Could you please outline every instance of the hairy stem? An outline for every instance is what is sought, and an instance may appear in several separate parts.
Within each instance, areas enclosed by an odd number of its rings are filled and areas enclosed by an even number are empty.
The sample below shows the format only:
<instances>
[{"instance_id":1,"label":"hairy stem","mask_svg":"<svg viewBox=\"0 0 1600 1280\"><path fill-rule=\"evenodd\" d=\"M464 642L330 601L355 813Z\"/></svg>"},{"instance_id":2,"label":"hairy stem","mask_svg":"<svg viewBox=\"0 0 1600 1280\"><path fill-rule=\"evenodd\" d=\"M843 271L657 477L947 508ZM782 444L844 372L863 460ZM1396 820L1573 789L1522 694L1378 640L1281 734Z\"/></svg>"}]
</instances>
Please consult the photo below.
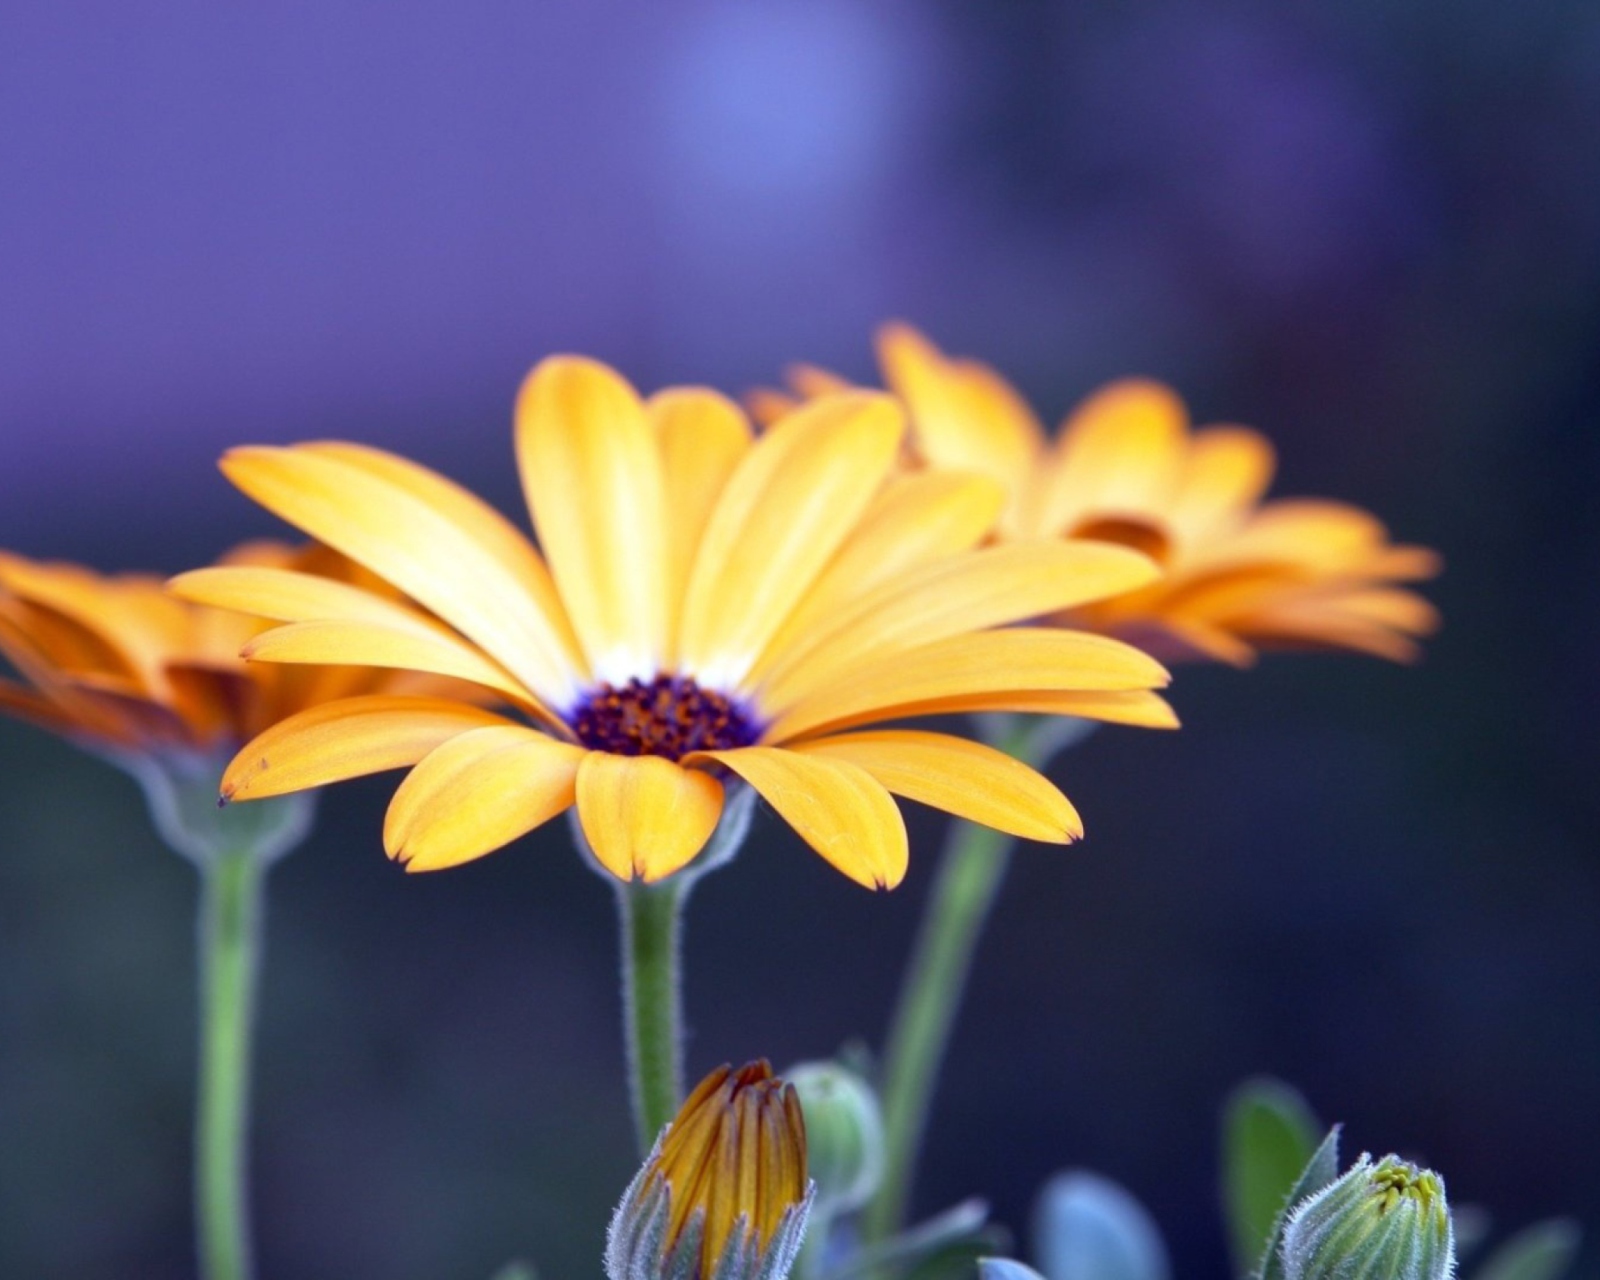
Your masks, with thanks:
<instances>
[{"instance_id":1,"label":"hairy stem","mask_svg":"<svg viewBox=\"0 0 1600 1280\"><path fill-rule=\"evenodd\" d=\"M248 1197L247 1153L250 1071L255 989L262 935L262 889L266 868L250 848L220 853L203 865L199 937L201 979L199 1089L196 1126L196 1211L201 1271L206 1280L249 1280L253 1272Z\"/></svg>"},{"instance_id":2,"label":"hairy stem","mask_svg":"<svg viewBox=\"0 0 1600 1280\"><path fill-rule=\"evenodd\" d=\"M868 1244L883 1242L904 1227L916 1162L922 1142L939 1069L946 1052L981 932L1002 884L1017 842L1014 837L974 823L953 822L937 875L903 979L884 1054L882 1088L884 1115L885 1164L883 1182L862 1216L863 1237ZM1035 717L1009 716L990 719L992 744L1027 764L1037 765L1065 740L1051 721Z\"/></svg>"},{"instance_id":3,"label":"hairy stem","mask_svg":"<svg viewBox=\"0 0 1600 1280\"><path fill-rule=\"evenodd\" d=\"M632 1105L641 1153L647 1155L661 1128L674 1117L682 1098L681 989L679 966L679 936L684 889L675 876L655 885L634 881L617 886L623 947L624 1020Z\"/></svg>"}]
</instances>

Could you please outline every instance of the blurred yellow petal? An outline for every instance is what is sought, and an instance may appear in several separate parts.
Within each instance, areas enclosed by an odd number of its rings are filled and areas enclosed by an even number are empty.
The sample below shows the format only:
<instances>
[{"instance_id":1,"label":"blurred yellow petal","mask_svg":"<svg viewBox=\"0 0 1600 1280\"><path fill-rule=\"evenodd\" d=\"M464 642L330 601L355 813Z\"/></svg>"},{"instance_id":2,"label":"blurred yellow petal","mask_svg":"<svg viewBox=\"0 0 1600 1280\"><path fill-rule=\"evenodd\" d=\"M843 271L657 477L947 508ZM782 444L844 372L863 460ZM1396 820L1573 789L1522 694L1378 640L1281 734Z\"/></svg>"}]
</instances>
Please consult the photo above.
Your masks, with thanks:
<instances>
[{"instance_id":1,"label":"blurred yellow petal","mask_svg":"<svg viewBox=\"0 0 1600 1280\"><path fill-rule=\"evenodd\" d=\"M812 641L820 630L833 625L840 611L876 588L941 559L973 548L992 530L1005 502L1005 490L990 478L962 473L925 472L891 480L874 500L851 535L770 641L750 678L757 683L779 660L789 661L792 649Z\"/></svg>"},{"instance_id":2,"label":"blurred yellow petal","mask_svg":"<svg viewBox=\"0 0 1600 1280\"><path fill-rule=\"evenodd\" d=\"M1258 658L1255 647L1224 627L1187 616L1168 614L1161 618L1159 627L1171 635L1180 648L1180 656L1187 657L1197 656L1242 669L1252 666Z\"/></svg>"},{"instance_id":3,"label":"blurred yellow petal","mask_svg":"<svg viewBox=\"0 0 1600 1280\"><path fill-rule=\"evenodd\" d=\"M188 641L184 607L166 597L155 578L138 575L100 576L74 565L37 563L18 556L0 561L0 588L13 594L35 612L28 629L53 663L80 669L117 669L158 690L163 659Z\"/></svg>"},{"instance_id":4,"label":"blurred yellow petal","mask_svg":"<svg viewBox=\"0 0 1600 1280\"><path fill-rule=\"evenodd\" d=\"M802 754L846 761L863 768L892 793L1023 838L1061 844L1080 837L1084 830L1076 810L1054 784L1030 767L991 747L947 734L908 730L885 730L818 739L793 748Z\"/></svg>"},{"instance_id":5,"label":"blurred yellow petal","mask_svg":"<svg viewBox=\"0 0 1600 1280\"><path fill-rule=\"evenodd\" d=\"M1438 611L1430 602L1410 591L1399 589L1372 588L1337 592L1336 597L1337 607L1355 617L1416 635L1430 635L1442 624Z\"/></svg>"},{"instance_id":6,"label":"blurred yellow petal","mask_svg":"<svg viewBox=\"0 0 1600 1280\"><path fill-rule=\"evenodd\" d=\"M613 684L655 672L662 660L667 626L662 459L650 424L635 390L604 364L573 357L554 357L541 362L527 378L518 396L516 438L518 463L535 526L575 630L597 676Z\"/></svg>"},{"instance_id":7,"label":"blurred yellow petal","mask_svg":"<svg viewBox=\"0 0 1600 1280\"><path fill-rule=\"evenodd\" d=\"M848 877L869 888L895 888L903 878L908 864L908 847L904 821L889 792L864 769L847 761L808 756L784 749L760 746L711 752L689 757L690 762L703 758L716 760L747 781L812 848Z\"/></svg>"},{"instance_id":8,"label":"blurred yellow petal","mask_svg":"<svg viewBox=\"0 0 1600 1280\"><path fill-rule=\"evenodd\" d=\"M888 584L842 611L814 644L797 646L764 682L761 696L775 706L789 705L806 693L824 686L852 668L892 652L929 644L949 637L1044 616L1086 602L1141 587L1160 576L1155 564L1146 557L1122 547L1090 542L1051 541L1005 544L946 558Z\"/></svg>"},{"instance_id":9,"label":"blurred yellow petal","mask_svg":"<svg viewBox=\"0 0 1600 1280\"><path fill-rule=\"evenodd\" d=\"M946 698L1017 690L1107 692L1164 687L1169 678L1163 666L1137 649L1107 637L1080 632L1034 628L1014 628L954 637L860 666L825 689L819 689L780 711L765 737L773 743L847 723L860 723L863 713L876 712L875 719L892 719L901 707Z\"/></svg>"},{"instance_id":10,"label":"blurred yellow petal","mask_svg":"<svg viewBox=\"0 0 1600 1280\"><path fill-rule=\"evenodd\" d=\"M1387 545L1376 549L1364 564L1363 573L1381 581L1418 581L1435 577L1443 570L1444 562L1439 553L1424 547L1405 545Z\"/></svg>"},{"instance_id":11,"label":"blurred yellow petal","mask_svg":"<svg viewBox=\"0 0 1600 1280\"><path fill-rule=\"evenodd\" d=\"M879 394L849 393L816 400L778 423L748 452L728 482L706 528L690 579L682 617L681 658L684 669L701 681L722 688L735 687L830 558L848 536L890 470L903 428L902 412L892 399Z\"/></svg>"},{"instance_id":12,"label":"blurred yellow petal","mask_svg":"<svg viewBox=\"0 0 1600 1280\"><path fill-rule=\"evenodd\" d=\"M745 410L757 425L764 428L770 426L799 406L800 398L792 394L769 387L758 387L746 393L742 398Z\"/></svg>"},{"instance_id":13,"label":"blurred yellow petal","mask_svg":"<svg viewBox=\"0 0 1600 1280\"><path fill-rule=\"evenodd\" d=\"M500 725L468 730L451 738L423 758L400 785L389 806L384 829L385 850L410 871L430 871L458 865L495 851L568 808L574 801L576 775L585 750L519 725Z\"/></svg>"},{"instance_id":14,"label":"blurred yellow petal","mask_svg":"<svg viewBox=\"0 0 1600 1280\"><path fill-rule=\"evenodd\" d=\"M681 611L690 573L706 524L726 482L751 446L752 435L745 417L733 403L714 391L697 388L678 388L652 395L646 406L658 438L662 458L665 500L667 509L664 596L667 612L667 665L675 661Z\"/></svg>"},{"instance_id":15,"label":"blurred yellow petal","mask_svg":"<svg viewBox=\"0 0 1600 1280\"><path fill-rule=\"evenodd\" d=\"M1260 509L1244 528L1203 560L1207 568L1251 562L1292 564L1322 571L1360 570L1387 541L1387 530L1374 515L1351 505L1322 499L1298 499L1273 501Z\"/></svg>"},{"instance_id":16,"label":"blurred yellow petal","mask_svg":"<svg viewBox=\"0 0 1600 1280\"><path fill-rule=\"evenodd\" d=\"M52 732L65 735L70 733L73 725L73 718L56 706L49 698L31 691L11 681L0 679L0 709Z\"/></svg>"},{"instance_id":17,"label":"blurred yellow petal","mask_svg":"<svg viewBox=\"0 0 1600 1280\"><path fill-rule=\"evenodd\" d=\"M1235 620L1235 626L1261 643L1283 647L1313 646L1351 649L1402 663L1414 662L1421 652L1413 637L1428 635L1438 626L1438 616L1432 605L1412 592L1396 589L1366 589L1315 593L1273 600Z\"/></svg>"},{"instance_id":18,"label":"blurred yellow petal","mask_svg":"<svg viewBox=\"0 0 1600 1280\"><path fill-rule=\"evenodd\" d=\"M993 370L977 361L951 361L913 327L892 323L880 329L876 344L886 383L904 400L913 424L917 451L932 466L942 470L978 472L999 480L1014 497L1025 482L1043 447L1045 434L1031 410L1010 385Z\"/></svg>"},{"instance_id":19,"label":"blurred yellow petal","mask_svg":"<svg viewBox=\"0 0 1600 1280\"><path fill-rule=\"evenodd\" d=\"M223 472L243 491L277 515L365 565L471 639L548 705L564 708L574 700L578 678L562 624L543 613L525 575L506 563L504 540L481 521L463 523L460 502L433 503L436 495L415 482L400 484L371 467L329 454L326 444L306 448L249 448L233 450L222 459ZM436 477L438 488L450 483Z\"/></svg>"},{"instance_id":20,"label":"blurred yellow petal","mask_svg":"<svg viewBox=\"0 0 1600 1280\"><path fill-rule=\"evenodd\" d=\"M585 757L577 776L578 817L587 841L599 862L621 880L640 878L650 883L683 868L700 852L715 829L722 811L723 787L704 771L686 769L660 756L623 756L595 750Z\"/></svg>"},{"instance_id":21,"label":"blurred yellow petal","mask_svg":"<svg viewBox=\"0 0 1600 1280\"><path fill-rule=\"evenodd\" d=\"M1263 495L1275 470L1275 453L1269 441L1257 431L1235 427L1209 427L1194 433L1175 494L1165 514L1180 536L1191 544L1229 532L1238 525Z\"/></svg>"},{"instance_id":22,"label":"blurred yellow petal","mask_svg":"<svg viewBox=\"0 0 1600 1280\"><path fill-rule=\"evenodd\" d=\"M1051 473L1041 489L1039 509L1031 514L1030 528L1041 534L1070 533L1081 520L1106 515L1161 516L1175 491L1182 469L1187 437L1187 414L1179 397L1161 384L1142 380L1124 380L1101 389L1076 409L1065 423Z\"/></svg>"},{"instance_id":23,"label":"blurred yellow petal","mask_svg":"<svg viewBox=\"0 0 1600 1280\"><path fill-rule=\"evenodd\" d=\"M226 770L221 787L223 798L243 800L278 795L415 764L440 744L470 729L509 722L490 712L454 701L374 695L339 700L308 708L272 726L240 751Z\"/></svg>"},{"instance_id":24,"label":"blurred yellow petal","mask_svg":"<svg viewBox=\"0 0 1600 1280\"><path fill-rule=\"evenodd\" d=\"M785 370L785 381L804 399L813 399L824 395L854 390L854 385L842 377L816 365L798 361Z\"/></svg>"}]
</instances>

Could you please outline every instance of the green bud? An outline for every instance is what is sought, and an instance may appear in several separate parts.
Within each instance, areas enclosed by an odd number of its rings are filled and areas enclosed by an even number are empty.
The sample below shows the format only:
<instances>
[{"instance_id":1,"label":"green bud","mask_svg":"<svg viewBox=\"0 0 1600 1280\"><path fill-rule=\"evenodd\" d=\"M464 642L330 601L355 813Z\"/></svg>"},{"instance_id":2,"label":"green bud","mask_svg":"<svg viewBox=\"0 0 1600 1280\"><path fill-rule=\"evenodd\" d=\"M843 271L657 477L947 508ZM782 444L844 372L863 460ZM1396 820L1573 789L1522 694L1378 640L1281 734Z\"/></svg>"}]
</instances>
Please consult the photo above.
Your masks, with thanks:
<instances>
[{"instance_id":1,"label":"green bud","mask_svg":"<svg viewBox=\"0 0 1600 1280\"><path fill-rule=\"evenodd\" d=\"M1455 1267L1453 1229L1442 1178L1390 1154L1375 1164L1365 1153L1343 1176L1292 1209L1283 1233L1282 1252L1286 1280L1451 1280Z\"/></svg>"},{"instance_id":2,"label":"green bud","mask_svg":"<svg viewBox=\"0 0 1600 1280\"><path fill-rule=\"evenodd\" d=\"M864 1205L876 1191L882 1179L884 1163L883 1123L875 1092L859 1075L834 1061L801 1063L785 1074L798 1092L805 1119L810 1177L816 1182L819 1211L825 1214L848 1213Z\"/></svg>"}]
</instances>

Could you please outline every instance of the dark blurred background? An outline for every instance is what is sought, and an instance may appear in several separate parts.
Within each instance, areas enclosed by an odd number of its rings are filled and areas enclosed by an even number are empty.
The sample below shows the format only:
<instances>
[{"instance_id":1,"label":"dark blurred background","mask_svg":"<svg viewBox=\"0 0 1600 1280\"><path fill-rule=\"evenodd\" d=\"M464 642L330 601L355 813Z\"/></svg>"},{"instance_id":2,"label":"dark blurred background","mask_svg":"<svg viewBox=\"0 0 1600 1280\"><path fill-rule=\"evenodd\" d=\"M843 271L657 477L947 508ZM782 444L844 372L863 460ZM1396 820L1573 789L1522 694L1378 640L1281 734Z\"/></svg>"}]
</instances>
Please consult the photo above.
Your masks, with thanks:
<instances>
[{"instance_id":1,"label":"dark blurred background","mask_svg":"<svg viewBox=\"0 0 1600 1280\"><path fill-rule=\"evenodd\" d=\"M1356 658L1276 657L1250 672L1186 668L1175 687L1182 734L1105 730L1056 769L1091 830L1076 849L1025 849L993 923L945 1082L917 1201L924 1211L982 1192L1020 1229L1034 1189L1058 1167L1087 1164L1121 1179L1153 1207L1186 1278L1228 1274L1215 1207L1216 1105L1240 1076L1266 1070L1297 1081L1353 1147L1422 1155L1505 1229L1559 1211L1600 1230L1600 865L1596 808L1600 350L1600 9L1588 0L926 4L840 0L402 4L20 3L0 24L0 546L112 568L185 569L274 526L214 472L230 444L342 435L419 456L513 510L508 407L523 370L554 349L613 360L643 388L702 379L737 392L801 357L870 378L870 328L893 315L1005 368L1052 420L1103 378L1145 372L1178 385L1199 417L1258 424L1282 450L1279 491L1354 499L1450 562L1432 594L1448 623L1416 670ZM327 794L316 840L274 872L254 1166L266 1280L474 1280L519 1253L556 1278L595 1274L604 1221L634 1166L623 1092L611 898L553 829L467 869L408 879L381 856L382 779ZM0 723L0 1276L158 1279L189 1276L193 875L152 837L131 782L37 731ZM688 947L692 1070L763 1054L781 1064L880 1032L932 867L940 824L915 813L913 874L895 895L867 895L810 855L768 814L743 858L696 894Z\"/></svg>"}]
</instances>

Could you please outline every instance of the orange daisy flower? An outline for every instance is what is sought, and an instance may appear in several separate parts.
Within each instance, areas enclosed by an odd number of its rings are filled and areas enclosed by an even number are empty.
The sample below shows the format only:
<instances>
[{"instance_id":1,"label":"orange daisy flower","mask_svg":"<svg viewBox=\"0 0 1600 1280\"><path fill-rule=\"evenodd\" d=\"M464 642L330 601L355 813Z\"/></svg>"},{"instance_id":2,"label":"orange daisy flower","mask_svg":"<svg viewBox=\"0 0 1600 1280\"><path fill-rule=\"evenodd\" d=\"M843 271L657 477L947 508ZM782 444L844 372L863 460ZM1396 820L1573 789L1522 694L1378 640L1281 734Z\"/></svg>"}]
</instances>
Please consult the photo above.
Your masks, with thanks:
<instances>
[{"instance_id":1,"label":"orange daisy flower","mask_svg":"<svg viewBox=\"0 0 1600 1280\"><path fill-rule=\"evenodd\" d=\"M123 757L147 754L207 756L229 754L277 720L320 701L382 690L405 692L421 688L415 675L385 670L249 666L239 659L240 648L264 628L259 620L233 611L190 604L171 595L160 577L138 574L103 575L73 564L40 562L0 551L0 654L20 679L0 679L0 708L99 752ZM330 583L381 585L328 549L257 542L234 549L221 563L320 576Z\"/></svg>"},{"instance_id":2,"label":"orange daisy flower","mask_svg":"<svg viewBox=\"0 0 1600 1280\"><path fill-rule=\"evenodd\" d=\"M1099 635L1014 624L1145 586L1157 572L1144 554L1107 544L1048 542L983 547L1004 499L982 476L893 475L905 421L894 399L867 391L825 396L755 438L737 407L707 389L672 389L645 400L605 365L577 358L550 358L526 379L516 407L516 455L542 553L507 520L456 484L399 457L348 442L232 450L222 468L250 497L387 581L416 605L302 574L245 567L203 570L175 580L179 594L282 621L245 647L252 660L387 666L471 681L507 700L524 722L445 699L355 698L312 709L273 727L239 753L223 780L231 799L273 795L403 765L414 766L389 805L384 846L412 871L448 867L491 852L572 806L597 859L619 879L660 880L694 859L718 824L727 776L743 779L833 865L865 886L895 886L906 872L906 831L891 792L1028 838L1065 842L1082 831L1075 810L1050 782L999 752L952 735L910 730L851 731L874 722L967 709L1029 709L1146 724L1171 724L1163 668L1139 650Z\"/></svg>"},{"instance_id":3,"label":"orange daisy flower","mask_svg":"<svg viewBox=\"0 0 1600 1280\"><path fill-rule=\"evenodd\" d=\"M1167 658L1202 656L1244 666L1261 647L1340 648L1408 662L1439 622L1433 606L1404 585L1438 573L1439 557L1423 547L1393 545L1379 520L1357 507L1324 499L1262 501L1276 466L1272 446L1258 431L1233 425L1191 429L1183 403L1170 389L1152 381L1126 380L1102 388L1070 414L1054 442L1018 392L988 364L946 356L911 327L896 324L881 331L877 345L886 383L908 407L916 466L990 476L1009 494L999 531L1005 539L1084 538L1136 548L1162 566L1162 579L1132 592L1071 608L1061 622L1129 638ZM793 379L798 398L810 397L831 375L801 367ZM791 399L769 390L753 402L762 414L777 413Z\"/></svg>"}]
</instances>

